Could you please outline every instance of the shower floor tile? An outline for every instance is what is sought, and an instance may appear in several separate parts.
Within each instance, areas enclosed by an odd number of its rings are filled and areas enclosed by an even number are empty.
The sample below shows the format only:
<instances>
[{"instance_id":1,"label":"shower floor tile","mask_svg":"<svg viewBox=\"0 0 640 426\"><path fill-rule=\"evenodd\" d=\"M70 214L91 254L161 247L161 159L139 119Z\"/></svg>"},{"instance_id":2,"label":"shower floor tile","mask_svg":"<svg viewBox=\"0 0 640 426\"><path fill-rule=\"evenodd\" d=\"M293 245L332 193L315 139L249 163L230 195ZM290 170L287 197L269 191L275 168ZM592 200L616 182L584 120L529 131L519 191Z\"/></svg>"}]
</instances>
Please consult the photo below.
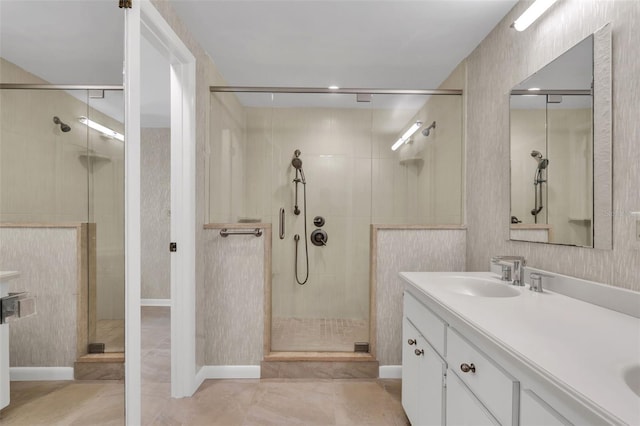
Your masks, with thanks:
<instances>
[{"instance_id":1,"label":"shower floor tile","mask_svg":"<svg viewBox=\"0 0 640 426\"><path fill-rule=\"evenodd\" d=\"M272 318L272 326L271 347L273 351L330 351L353 352L355 342L369 342L369 330L368 321L364 320L333 318Z\"/></svg>"}]
</instances>

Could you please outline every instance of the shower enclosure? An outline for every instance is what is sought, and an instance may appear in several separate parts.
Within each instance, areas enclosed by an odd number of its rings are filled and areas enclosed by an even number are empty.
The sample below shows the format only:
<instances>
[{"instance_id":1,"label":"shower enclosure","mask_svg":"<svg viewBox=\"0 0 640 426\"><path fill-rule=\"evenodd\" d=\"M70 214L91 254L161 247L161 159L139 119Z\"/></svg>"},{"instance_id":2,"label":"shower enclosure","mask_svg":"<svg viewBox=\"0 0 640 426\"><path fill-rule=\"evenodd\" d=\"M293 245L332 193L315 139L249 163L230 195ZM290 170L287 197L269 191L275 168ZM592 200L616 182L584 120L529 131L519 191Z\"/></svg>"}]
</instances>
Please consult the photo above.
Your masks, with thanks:
<instances>
[{"instance_id":1,"label":"shower enclosure","mask_svg":"<svg viewBox=\"0 0 640 426\"><path fill-rule=\"evenodd\" d=\"M56 278L45 275L22 284L36 296L40 314L12 328L12 366L40 366L31 359L21 359L17 354L39 352L37 347L46 346L53 352L55 347L62 346L76 357L89 351L124 352L124 155L123 126L124 104L122 88L118 86L72 86L1 84L0 89L1 120L0 128L0 227L35 232L40 245L47 245L53 233L76 224L83 230L76 255L83 262L77 273L87 288L73 289L74 299L61 295ZM61 360L60 354L51 353L40 361L41 366L73 366L73 360ZM36 271L46 259L39 259L35 253L32 259L25 259L25 268ZM47 259L62 259L66 254L53 250ZM21 337L22 327L29 327L30 338ZM13 268L4 256L0 268ZM55 332L51 333L51 323L56 325ZM27 277L29 271L23 271L23 277Z\"/></svg>"},{"instance_id":2,"label":"shower enclosure","mask_svg":"<svg viewBox=\"0 0 640 426\"><path fill-rule=\"evenodd\" d=\"M212 87L210 135L207 160L208 222L213 223L272 223L271 279L270 351L278 352L368 352L371 333L370 310L370 229L372 224L416 224L461 223L461 100L458 91L387 91L308 89L276 89ZM390 146L418 119L425 124L396 152Z\"/></svg>"}]
</instances>

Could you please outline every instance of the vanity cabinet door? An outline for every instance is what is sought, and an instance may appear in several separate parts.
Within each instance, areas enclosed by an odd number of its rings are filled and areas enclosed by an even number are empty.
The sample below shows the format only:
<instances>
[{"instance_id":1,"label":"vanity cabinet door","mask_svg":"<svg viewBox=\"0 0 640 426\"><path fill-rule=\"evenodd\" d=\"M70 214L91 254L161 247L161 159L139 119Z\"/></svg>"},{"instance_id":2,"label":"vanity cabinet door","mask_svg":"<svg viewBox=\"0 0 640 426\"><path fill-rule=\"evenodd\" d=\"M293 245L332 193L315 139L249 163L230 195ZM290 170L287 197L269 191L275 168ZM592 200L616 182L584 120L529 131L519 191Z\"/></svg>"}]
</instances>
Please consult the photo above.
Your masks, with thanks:
<instances>
[{"instance_id":1,"label":"vanity cabinet door","mask_svg":"<svg viewBox=\"0 0 640 426\"><path fill-rule=\"evenodd\" d=\"M487 410L483 405L459 378L455 373L449 370L447 374L446 405L446 425L451 426L484 426L499 425L499 423Z\"/></svg>"},{"instance_id":2,"label":"vanity cabinet door","mask_svg":"<svg viewBox=\"0 0 640 426\"><path fill-rule=\"evenodd\" d=\"M539 426L537 425L554 426L570 425L572 424L550 406L546 402L539 398L536 394L529 390L523 390L521 394L520 419L520 426Z\"/></svg>"},{"instance_id":3,"label":"vanity cabinet door","mask_svg":"<svg viewBox=\"0 0 640 426\"><path fill-rule=\"evenodd\" d=\"M412 426L444 425L444 385L444 374L446 370L446 365L408 319L405 317L403 321L403 357L402 380L402 404Z\"/></svg>"}]
</instances>

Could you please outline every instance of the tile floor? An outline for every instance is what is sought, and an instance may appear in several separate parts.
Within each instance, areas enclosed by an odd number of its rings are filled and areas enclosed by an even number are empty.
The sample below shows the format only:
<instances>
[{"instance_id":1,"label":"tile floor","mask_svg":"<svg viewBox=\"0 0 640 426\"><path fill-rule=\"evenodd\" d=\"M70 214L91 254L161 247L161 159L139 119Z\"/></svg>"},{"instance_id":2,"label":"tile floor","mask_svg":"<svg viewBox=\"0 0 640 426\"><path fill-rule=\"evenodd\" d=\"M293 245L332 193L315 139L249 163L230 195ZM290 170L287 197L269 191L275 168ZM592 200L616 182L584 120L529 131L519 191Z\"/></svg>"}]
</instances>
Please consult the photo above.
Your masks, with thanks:
<instances>
[{"instance_id":1,"label":"tile floor","mask_svg":"<svg viewBox=\"0 0 640 426\"><path fill-rule=\"evenodd\" d=\"M276 351L336 351L353 352L355 342L367 342L369 338L369 330L368 321L364 320L329 318L276 318L272 318L272 349Z\"/></svg>"},{"instance_id":2,"label":"tile floor","mask_svg":"<svg viewBox=\"0 0 640 426\"><path fill-rule=\"evenodd\" d=\"M293 379L243 380L207 380L192 398L170 399L170 367L169 308L145 307L142 311L142 356L143 360L142 379L142 419L144 425L328 425L409 425L400 403L400 380L353 379L341 380ZM124 423L124 382L103 381L99 382L12 382L12 404L0 413L0 424L5 425L120 425Z\"/></svg>"}]
</instances>

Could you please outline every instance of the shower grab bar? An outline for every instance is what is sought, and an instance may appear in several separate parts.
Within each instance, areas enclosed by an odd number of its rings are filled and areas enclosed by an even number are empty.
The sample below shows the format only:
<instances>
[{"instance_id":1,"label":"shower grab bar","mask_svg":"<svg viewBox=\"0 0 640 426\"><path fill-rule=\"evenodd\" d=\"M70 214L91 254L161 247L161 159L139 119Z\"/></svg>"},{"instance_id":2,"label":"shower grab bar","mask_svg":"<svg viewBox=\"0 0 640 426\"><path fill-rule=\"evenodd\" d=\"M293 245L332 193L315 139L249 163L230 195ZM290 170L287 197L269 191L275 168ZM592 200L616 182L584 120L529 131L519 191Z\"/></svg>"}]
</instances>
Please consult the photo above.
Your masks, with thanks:
<instances>
[{"instance_id":1,"label":"shower grab bar","mask_svg":"<svg viewBox=\"0 0 640 426\"><path fill-rule=\"evenodd\" d=\"M285 210L284 208L280 208L279 219L279 238L284 240L285 236Z\"/></svg>"},{"instance_id":2,"label":"shower grab bar","mask_svg":"<svg viewBox=\"0 0 640 426\"><path fill-rule=\"evenodd\" d=\"M262 235L263 231L259 228L256 228L252 230L230 230L226 228L224 228L220 230L220 236L224 237L225 238L229 236L230 235L253 235L257 237L263 236Z\"/></svg>"}]
</instances>

